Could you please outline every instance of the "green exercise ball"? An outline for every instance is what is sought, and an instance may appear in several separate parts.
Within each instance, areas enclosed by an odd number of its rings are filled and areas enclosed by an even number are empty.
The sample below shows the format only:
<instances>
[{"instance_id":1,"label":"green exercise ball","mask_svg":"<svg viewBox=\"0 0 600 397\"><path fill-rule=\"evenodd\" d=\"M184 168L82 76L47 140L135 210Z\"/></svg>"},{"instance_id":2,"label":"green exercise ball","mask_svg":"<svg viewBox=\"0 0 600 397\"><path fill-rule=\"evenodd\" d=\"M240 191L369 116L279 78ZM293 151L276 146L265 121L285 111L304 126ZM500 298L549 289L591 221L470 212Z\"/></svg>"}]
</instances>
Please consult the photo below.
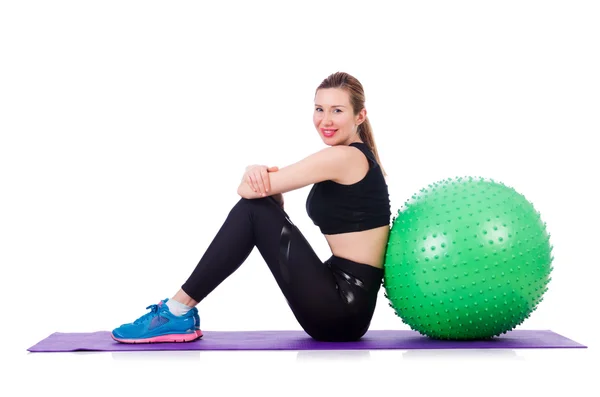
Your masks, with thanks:
<instances>
[{"instance_id":1,"label":"green exercise ball","mask_svg":"<svg viewBox=\"0 0 600 397\"><path fill-rule=\"evenodd\" d=\"M464 340L487 339L506 333L522 323L537 307L547 289L552 269L550 237L540 215L526 198L511 187L483 178L466 177L448 179L431 184L410 198L393 219L384 262L384 291L390 305L405 324L421 334L435 339Z\"/></svg>"}]
</instances>

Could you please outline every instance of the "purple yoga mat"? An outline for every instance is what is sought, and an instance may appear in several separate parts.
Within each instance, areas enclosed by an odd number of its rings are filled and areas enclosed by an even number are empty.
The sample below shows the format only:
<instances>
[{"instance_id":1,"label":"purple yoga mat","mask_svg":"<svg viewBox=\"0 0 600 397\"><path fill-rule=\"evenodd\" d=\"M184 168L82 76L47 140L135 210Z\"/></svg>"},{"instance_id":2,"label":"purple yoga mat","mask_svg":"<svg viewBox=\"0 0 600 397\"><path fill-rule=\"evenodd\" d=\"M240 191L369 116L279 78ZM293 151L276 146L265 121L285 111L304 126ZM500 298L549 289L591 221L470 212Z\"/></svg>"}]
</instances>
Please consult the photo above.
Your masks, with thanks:
<instances>
[{"instance_id":1,"label":"purple yoga mat","mask_svg":"<svg viewBox=\"0 0 600 397\"><path fill-rule=\"evenodd\" d=\"M169 350L330 350L423 349L486 349L490 348L503 349L538 348L587 348L585 346L548 330L514 330L490 340L474 341L444 341L431 339L411 330L371 330L358 342L317 342L302 331L204 331L204 336L200 339L192 342L143 344L125 344L114 341L107 330L89 333L53 333L27 350L31 352L111 351L146 351Z\"/></svg>"}]
</instances>

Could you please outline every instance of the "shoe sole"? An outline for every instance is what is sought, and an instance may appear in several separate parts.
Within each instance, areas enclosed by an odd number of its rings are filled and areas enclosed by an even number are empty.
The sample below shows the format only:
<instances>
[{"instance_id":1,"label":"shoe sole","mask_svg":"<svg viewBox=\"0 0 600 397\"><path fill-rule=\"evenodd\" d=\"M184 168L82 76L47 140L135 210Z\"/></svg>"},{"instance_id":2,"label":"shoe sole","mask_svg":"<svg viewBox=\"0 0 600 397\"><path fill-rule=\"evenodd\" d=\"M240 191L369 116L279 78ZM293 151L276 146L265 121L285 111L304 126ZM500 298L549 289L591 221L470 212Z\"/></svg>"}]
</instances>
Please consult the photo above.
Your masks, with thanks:
<instances>
[{"instance_id":1,"label":"shoe sole","mask_svg":"<svg viewBox=\"0 0 600 397\"><path fill-rule=\"evenodd\" d=\"M191 342L200 339L203 335L200 330L196 330L193 334L171 334L156 336L156 337L137 339L126 339L116 338L111 332L111 337L116 341L123 343L137 344L148 343L174 343Z\"/></svg>"}]
</instances>

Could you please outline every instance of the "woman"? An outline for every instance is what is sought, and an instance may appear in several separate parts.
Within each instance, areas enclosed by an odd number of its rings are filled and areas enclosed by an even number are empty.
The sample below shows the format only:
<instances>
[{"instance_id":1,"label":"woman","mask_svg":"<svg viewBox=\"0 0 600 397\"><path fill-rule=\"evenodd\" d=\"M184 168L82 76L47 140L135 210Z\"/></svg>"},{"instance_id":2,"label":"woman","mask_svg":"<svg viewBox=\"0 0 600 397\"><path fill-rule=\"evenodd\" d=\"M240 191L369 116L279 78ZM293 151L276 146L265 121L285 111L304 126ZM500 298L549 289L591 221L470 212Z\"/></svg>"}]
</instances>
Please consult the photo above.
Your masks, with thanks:
<instances>
[{"instance_id":1,"label":"woman","mask_svg":"<svg viewBox=\"0 0 600 397\"><path fill-rule=\"evenodd\" d=\"M180 342L195 340L202 336L196 305L239 267L256 246L269 267L297 320L306 333L318 341L354 341L360 339L368 329L375 309L377 296L383 277L383 265L390 227L391 208L385 174L380 165L364 103L364 93L361 83L349 74L338 72L325 79L316 90L313 122L323 141L328 147L282 169L257 165L248 167L237 190L241 198L233 208L196 267L181 288L172 298L147 307L152 310L133 322L116 328L112 333L113 339L125 343ZM325 235L333 255L323 263L284 210L282 193L313 184L306 203L307 214Z\"/></svg>"}]
</instances>

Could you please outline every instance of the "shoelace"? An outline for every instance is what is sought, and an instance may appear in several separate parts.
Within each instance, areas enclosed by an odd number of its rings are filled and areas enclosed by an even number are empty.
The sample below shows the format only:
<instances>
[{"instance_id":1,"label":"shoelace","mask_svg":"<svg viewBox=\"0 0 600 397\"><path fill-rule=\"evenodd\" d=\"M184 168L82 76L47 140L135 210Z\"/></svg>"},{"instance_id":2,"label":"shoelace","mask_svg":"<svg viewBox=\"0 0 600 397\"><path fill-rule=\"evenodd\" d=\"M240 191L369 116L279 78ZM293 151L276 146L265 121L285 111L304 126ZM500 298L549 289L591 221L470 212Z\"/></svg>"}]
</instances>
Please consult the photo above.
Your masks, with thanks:
<instances>
[{"instance_id":1,"label":"shoelace","mask_svg":"<svg viewBox=\"0 0 600 397\"><path fill-rule=\"evenodd\" d=\"M147 309L151 309L151 311L138 319L134 321L134 324L139 324L143 322L148 320L158 314L159 306L158 304L153 304L145 308Z\"/></svg>"}]
</instances>

